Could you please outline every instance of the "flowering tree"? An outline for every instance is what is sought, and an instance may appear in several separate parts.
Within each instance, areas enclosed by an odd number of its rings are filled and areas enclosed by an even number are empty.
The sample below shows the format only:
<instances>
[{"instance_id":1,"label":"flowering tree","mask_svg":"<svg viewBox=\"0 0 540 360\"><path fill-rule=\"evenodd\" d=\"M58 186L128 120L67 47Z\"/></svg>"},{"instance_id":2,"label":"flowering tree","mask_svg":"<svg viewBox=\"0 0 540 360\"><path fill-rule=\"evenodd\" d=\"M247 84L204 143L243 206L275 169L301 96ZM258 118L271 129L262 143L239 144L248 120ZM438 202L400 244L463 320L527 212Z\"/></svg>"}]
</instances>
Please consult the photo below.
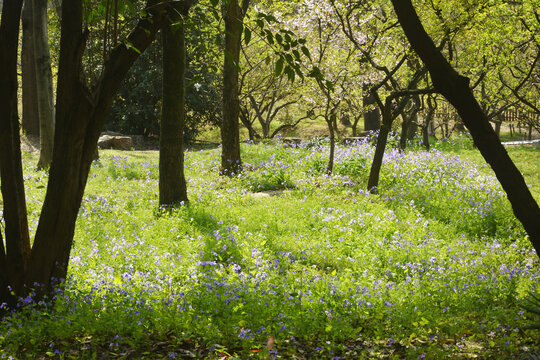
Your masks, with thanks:
<instances>
[{"instance_id":1,"label":"flowering tree","mask_svg":"<svg viewBox=\"0 0 540 360\"><path fill-rule=\"evenodd\" d=\"M540 253L540 208L530 192L521 174L502 145L490 124L486 115L476 100L469 86L470 79L456 72L433 42L425 30L410 0L391 0L401 25L413 49L420 57L428 69L435 87L457 110L471 134L475 143L485 160L490 164L507 195L516 216L522 223L529 236L532 243L538 254Z\"/></svg>"},{"instance_id":2,"label":"flowering tree","mask_svg":"<svg viewBox=\"0 0 540 360\"><path fill-rule=\"evenodd\" d=\"M294 18L288 21L290 27L299 35L308 40L303 51L309 55L310 78L306 85L304 99L316 112L316 116L322 117L327 125L330 141L330 150L326 173L331 174L333 169L337 124L340 108L350 107L355 101L348 98L355 96L355 89L361 88L364 76L361 65L361 55L356 49L349 46L349 42L341 30L339 21L335 15L330 1L311 1L304 2L295 9Z\"/></svg>"}]
</instances>

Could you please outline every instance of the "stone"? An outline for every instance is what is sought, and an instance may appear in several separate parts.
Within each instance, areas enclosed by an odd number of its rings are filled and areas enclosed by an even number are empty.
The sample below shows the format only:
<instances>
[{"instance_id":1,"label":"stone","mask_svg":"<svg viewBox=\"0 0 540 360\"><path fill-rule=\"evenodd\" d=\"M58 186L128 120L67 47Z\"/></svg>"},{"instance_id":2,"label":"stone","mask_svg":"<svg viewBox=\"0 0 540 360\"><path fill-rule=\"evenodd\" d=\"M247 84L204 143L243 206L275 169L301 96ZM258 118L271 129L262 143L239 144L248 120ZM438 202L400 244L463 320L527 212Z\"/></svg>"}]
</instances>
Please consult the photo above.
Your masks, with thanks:
<instances>
[{"instance_id":1,"label":"stone","mask_svg":"<svg viewBox=\"0 0 540 360\"><path fill-rule=\"evenodd\" d=\"M131 137L127 136L121 136L101 135L98 141L98 147L102 149L108 149L129 150L132 148L132 141Z\"/></svg>"}]
</instances>

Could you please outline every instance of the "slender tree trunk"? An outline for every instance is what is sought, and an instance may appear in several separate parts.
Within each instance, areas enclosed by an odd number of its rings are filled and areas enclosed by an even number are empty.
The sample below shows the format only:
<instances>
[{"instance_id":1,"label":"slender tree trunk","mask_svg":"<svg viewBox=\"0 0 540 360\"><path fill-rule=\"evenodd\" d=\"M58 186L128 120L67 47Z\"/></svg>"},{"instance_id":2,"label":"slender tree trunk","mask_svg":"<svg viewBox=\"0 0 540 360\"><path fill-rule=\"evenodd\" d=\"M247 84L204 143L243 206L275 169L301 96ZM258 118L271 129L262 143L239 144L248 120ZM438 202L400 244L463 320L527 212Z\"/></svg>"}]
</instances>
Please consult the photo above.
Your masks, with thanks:
<instances>
[{"instance_id":1,"label":"slender tree trunk","mask_svg":"<svg viewBox=\"0 0 540 360\"><path fill-rule=\"evenodd\" d=\"M329 131L330 141L329 157L326 172L327 175L331 175L333 171L335 154L335 132L332 119L332 114L329 119L326 119L327 126Z\"/></svg>"},{"instance_id":2,"label":"slender tree trunk","mask_svg":"<svg viewBox=\"0 0 540 360\"><path fill-rule=\"evenodd\" d=\"M173 25L169 23L162 28L163 50L163 92L162 115L160 130L159 189L160 206L168 206L188 201L186 180L184 174L184 160L183 139L185 115L185 88L184 84L185 70L185 50L184 27L180 19L174 19L180 23Z\"/></svg>"},{"instance_id":3,"label":"slender tree trunk","mask_svg":"<svg viewBox=\"0 0 540 360\"><path fill-rule=\"evenodd\" d=\"M249 136L248 134L250 141L254 142L256 134L251 122L248 117L247 112L247 110L242 110L241 108L240 115L240 119L243 124L248 130Z\"/></svg>"},{"instance_id":4,"label":"slender tree trunk","mask_svg":"<svg viewBox=\"0 0 540 360\"><path fill-rule=\"evenodd\" d=\"M429 130L431 127L432 122L435 111L435 108L432 107L428 104L429 107L428 112L424 121L424 125L422 127L423 145L426 149L428 151L430 150L429 135Z\"/></svg>"},{"instance_id":5,"label":"slender tree trunk","mask_svg":"<svg viewBox=\"0 0 540 360\"><path fill-rule=\"evenodd\" d=\"M33 31L36 78L36 82L39 116L40 138L40 157L37 166L38 169L44 169L49 167L52 160L52 156L54 135L54 106L51 61L48 43L47 16L47 0L31 0L33 4Z\"/></svg>"},{"instance_id":6,"label":"slender tree trunk","mask_svg":"<svg viewBox=\"0 0 540 360\"><path fill-rule=\"evenodd\" d=\"M364 113L364 131L375 131L381 129L381 122L379 110L378 108L374 108L369 110ZM376 103L376 102L370 90L369 85L363 85L363 104L364 108L373 107Z\"/></svg>"},{"instance_id":7,"label":"slender tree trunk","mask_svg":"<svg viewBox=\"0 0 540 360\"><path fill-rule=\"evenodd\" d=\"M12 308L16 300L15 294L20 292L24 285L24 274L27 268L30 251L30 246L21 160L18 115L17 92L17 61L19 26L22 4L22 0L10 0L3 5L0 26L0 68L2 72L0 79L0 139L0 181L3 203L3 215L5 236L0 243L0 304L5 303ZM1 307L0 312L6 310ZM0 239L2 238L0 228Z\"/></svg>"},{"instance_id":8,"label":"slender tree trunk","mask_svg":"<svg viewBox=\"0 0 540 360\"><path fill-rule=\"evenodd\" d=\"M354 120L352 126L352 137L356 137L357 135L357 126L360 119L360 116L354 116Z\"/></svg>"},{"instance_id":9,"label":"slender tree trunk","mask_svg":"<svg viewBox=\"0 0 540 360\"><path fill-rule=\"evenodd\" d=\"M368 180L367 189L369 191L372 193L377 193L378 189L380 172L381 168L388 137L392 125L393 119L390 106L391 105L390 101L386 101L383 111L383 120L377 139L374 156L371 166Z\"/></svg>"},{"instance_id":10,"label":"slender tree trunk","mask_svg":"<svg viewBox=\"0 0 540 360\"><path fill-rule=\"evenodd\" d=\"M268 138L270 137L270 123L268 122L262 121L264 122L261 122L263 134L263 138L267 139Z\"/></svg>"},{"instance_id":11,"label":"slender tree trunk","mask_svg":"<svg viewBox=\"0 0 540 360\"><path fill-rule=\"evenodd\" d=\"M241 171L242 165L240 151L239 126L239 114L240 110L238 81L239 77L239 65L242 29L242 22L244 14L237 0L230 0L224 7L225 31L225 51L223 75L223 119L221 129L222 146L221 165L221 173L227 175L235 174Z\"/></svg>"},{"instance_id":12,"label":"slender tree trunk","mask_svg":"<svg viewBox=\"0 0 540 360\"><path fill-rule=\"evenodd\" d=\"M401 129L401 133L399 143L399 148L402 152L406 149L408 134L410 123L410 119L408 116L404 116Z\"/></svg>"},{"instance_id":13,"label":"slender tree trunk","mask_svg":"<svg viewBox=\"0 0 540 360\"><path fill-rule=\"evenodd\" d=\"M35 57L34 46L33 11L33 0L25 0L22 13L22 50L21 57L22 79L22 129L25 134L35 136L39 135L39 114L37 98Z\"/></svg>"},{"instance_id":14,"label":"slender tree trunk","mask_svg":"<svg viewBox=\"0 0 540 360\"><path fill-rule=\"evenodd\" d=\"M457 110L466 127L468 128L475 143L485 160L489 163L507 195L516 217L520 220L528 234L531 242L540 257L540 208L531 194L521 174L507 153L490 124L487 117L476 100L469 86L469 79L457 73L451 66L434 44L429 36L425 31L410 0L392 0L399 21L413 49L420 57L428 69L435 87Z\"/></svg>"}]
</instances>

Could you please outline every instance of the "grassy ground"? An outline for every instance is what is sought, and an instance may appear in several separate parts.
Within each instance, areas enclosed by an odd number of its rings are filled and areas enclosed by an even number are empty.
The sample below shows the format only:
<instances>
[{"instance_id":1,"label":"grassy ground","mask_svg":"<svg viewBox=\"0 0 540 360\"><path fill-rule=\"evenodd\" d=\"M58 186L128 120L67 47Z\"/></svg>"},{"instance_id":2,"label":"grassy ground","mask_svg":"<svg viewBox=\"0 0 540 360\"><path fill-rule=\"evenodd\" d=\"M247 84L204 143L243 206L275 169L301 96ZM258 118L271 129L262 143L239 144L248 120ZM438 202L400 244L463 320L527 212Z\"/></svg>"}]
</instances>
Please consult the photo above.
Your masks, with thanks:
<instances>
[{"instance_id":1,"label":"grassy ground","mask_svg":"<svg viewBox=\"0 0 540 360\"><path fill-rule=\"evenodd\" d=\"M99 162L94 164L79 216L68 281L58 293L54 305L32 305L5 320L0 324L0 357L72 359L133 358L161 359L174 358L284 358L288 359L367 358L521 358L539 351L537 332L522 329L534 320L518 306L536 289L540 273L538 260L493 175L482 163L476 151L459 142L438 144L432 152L412 150L404 154L390 150L385 157L379 195L369 195L363 191L373 149L367 144L338 148L335 176L324 176L327 146L310 141L295 149L274 145L243 145L242 152L247 171L233 178L218 177L219 149L186 153L190 204L170 211L158 210L157 153L103 151ZM31 170L36 156L25 155L25 174L31 226L35 230L47 174ZM536 196L540 193L539 149L509 148Z\"/></svg>"}]
</instances>

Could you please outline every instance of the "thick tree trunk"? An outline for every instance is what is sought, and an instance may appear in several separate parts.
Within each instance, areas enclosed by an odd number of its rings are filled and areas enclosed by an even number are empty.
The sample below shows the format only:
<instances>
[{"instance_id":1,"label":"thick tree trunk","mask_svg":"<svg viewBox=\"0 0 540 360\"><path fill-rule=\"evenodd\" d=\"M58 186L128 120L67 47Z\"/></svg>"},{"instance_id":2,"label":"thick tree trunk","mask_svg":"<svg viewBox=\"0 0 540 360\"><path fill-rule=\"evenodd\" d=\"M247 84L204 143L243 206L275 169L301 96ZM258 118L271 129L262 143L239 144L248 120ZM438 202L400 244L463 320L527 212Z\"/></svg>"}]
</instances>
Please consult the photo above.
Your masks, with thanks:
<instances>
[{"instance_id":1,"label":"thick tree trunk","mask_svg":"<svg viewBox=\"0 0 540 360\"><path fill-rule=\"evenodd\" d=\"M12 308L16 299L13 294L21 291L24 285L23 278L27 267L30 251L30 247L20 149L17 97L17 59L19 26L22 4L22 0L12 0L3 4L0 26L0 68L2 72L0 79L0 139L0 166L1 188L3 203L3 215L5 234L5 243L0 240L0 304L5 303ZM0 311L4 311L3 307L0 307Z\"/></svg>"},{"instance_id":2,"label":"thick tree trunk","mask_svg":"<svg viewBox=\"0 0 540 360\"><path fill-rule=\"evenodd\" d=\"M507 153L490 124L488 119L476 100L469 86L469 79L458 74L451 66L434 44L429 36L425 31L410 0L392 0L399 21L412 47L425 64L429 71L435 88L456 108L465 125L469 130L475 143L485 160L489 163L507 195L516 216L523 224L538 255L540 256L540 208L531 194L521 174Z\"/></svg>"},{"instance_id":3,"label":"thick tree trunk","mask_svg":"<svg viewBox=\"0 0 540 360\"><path fill-rule=\"evenodd\" d=\"M188 201L186 180L184 174L184 157L183 140L185 113L185 89L184 85L185 61L184 26L180 23L173 25L169 23L162 28L163 50L163 91L162 114L160 129L159 187L159 200L161 206L169 206Z\"/></svg>"},{"instance_id":4,"label":"thick tree trunk","mask_svg":"<svg viewBox=\"0 0 540 360\"><path fill-rule=\"evenodd\" d=\"M238 81L239 77L239 73L238 68L239 64L242 30L242 22L244 15L243 8L247 9L248 0L244 0L241 8L237 0L230 0L224 7L225 31L225 50L223 76L223 117L221 129L222 146L221 163L221 173L227 175L236 174L242 170L242 165L240 151L239 126L239 114L240 110Z\"/></svg>"},{"instance_id":5,"label":"thick tree trunk","mask_svg":"<svg viewBox=\"0 0 540 360\"><path fill-rule=\"evenodd\" d=\"M37 166L38 169L45 169L49 167L52 160L52 156L54 135L54 110L53 89L51 65L51 61L48 43L47 12L47 0L31 0L33 4L33 33L34 45L36 85L39 116L40 140L40 157Z\"/></svg>"},{"instance_id":6,"label":"thick tree trunk","mask_svg":"<svg viewBox=\"0 0 540 360\"><path fill-rule=\"evenodd\" d=\"M22 129L24 134L35 136L39 135L39 113L37 99L35 55L34 50L33 8L33 0L25 0L22 13L22 49L21 58L22 80Z\"/></svg>"},{"instance_id":7,"label":"thick tree trunk","mask_svg":"<svg viewBox=\"0 0 540 360\"><path fill-rule=\"evenodd\" d=\"M62 18L62 30L58 82L55 143L47 191L32 249L28 260L28 229L26 222L22 174L18 141L19 132L16 128L16 116L1 117L1 142L0 161L5 211L6 230L5 235L7 252L0 252L1 269L10 268L14 262L17 267L15 280L8 278L13 271L2 273L2 283L0 303L9 301L9 295L5 291L6 284L12 287L17 297L34 288L40 297L51 291L55 284L65 278L77 215L82 198L98 137L114 95L126 73L140 53L149 45L162 23L163 15L162 8L155 7L149 10L151 18L141 19L127 40L135 49L121 44L113 50L104 66L102 75L92 92L86 88L81 69L86 34L82 34L82 1L68 0L63 3L64 14L70 14ZM0 54L2 69L9 69L8 73L13 75L0 78L1 87L0 110L16 110L16 60L17 38L11 36L7 42L2 34L0 38ZM18 30L18 17L14 16L13 6L21 1L11 1L7 7L8 16L3 16L0 33L6 34L5 28Z\"/></svg>"},{"instance_id":8,"label":"thick tree trunk","mask_svg":"<svg viewBox=\"0 0 540 360\"><path fill-rule=\"evenodd\" d=\"M364 131L375 131L381 129L381 120L379 110L378 108L374 107L376 104L376 102L373 95L372 95L368 85L363 85L363 108L373 108L374 109L369 110L364 113Z\"/></svg>"}]
</instances>

